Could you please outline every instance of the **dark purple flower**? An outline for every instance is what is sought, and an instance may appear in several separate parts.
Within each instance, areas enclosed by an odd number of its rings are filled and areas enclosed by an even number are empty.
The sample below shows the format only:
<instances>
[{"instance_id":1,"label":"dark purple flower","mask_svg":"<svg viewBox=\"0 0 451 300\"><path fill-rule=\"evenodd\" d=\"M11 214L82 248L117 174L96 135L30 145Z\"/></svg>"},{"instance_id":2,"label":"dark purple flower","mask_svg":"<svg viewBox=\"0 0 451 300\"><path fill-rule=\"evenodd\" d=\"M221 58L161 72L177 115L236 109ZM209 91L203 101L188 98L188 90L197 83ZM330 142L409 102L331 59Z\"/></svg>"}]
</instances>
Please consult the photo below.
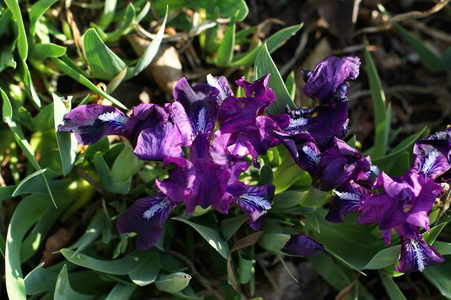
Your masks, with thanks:
<instances>
[{"instance_id":1,"label":"dark purple flower","mask_svg":"<svg viewBox=\"0 0 451 300\"><path fill-rule=\"evenodd\" d=\"M94 144L103 137L109 135L120 135L129 138L129 135L124 125L128 122L129 118L115 107L102 105L90 104L76 107L64 116L64 124L60 125L58 131L73 132L81 145L87 145Z\"/></svg>"},{"instance_id":2,"label":"dark purple flower","mask_svg":"<svg viewBox=\"0 0 451 300\"><path fill-rule=\"evenodd\" d=\"M415 143L413 151L414 157L413 167L419 172L436 181L436 179L450 170L451 154L451 132L449 128L448 130L442 132L438 132L425 139L421 139Z\"/></svg>"},{"instance_id":3,"label":"dark purple flower","mask_svg":"<svg viewBox=\"0 0 451 300\"><path fill-rule=\"evenodd\" d=\"M376 194L367 194L363 197L361 202L363 207L362 214L359 218L359 224L365 224L378 223L383 235L386 244L390 244L391 229L405 222L424 229L429 231L429 218L427 214L431 210L436 198L442 190L441 186L430 179L418 173L412 169L408 169L402 177L390 177L383 172L378 177L373 189L378 189L383 188L383 192Z\"/></svg>"},{"instance_id":4,"label":"dark purple flower","mask_svg":"<svg viewBox=\"0 0 451 300\"><path fill-rule=\"evenodd\" d=\"M220 212L227 214L229 205L232 200L230 196L226 191L227 186L232 182L236 181L244 165L238 164L236 168L223 164L219 164L212 161L209 150L209 144L208 134L199 134L194 141L189 154L189 159L181 158L167 158L163 161L165 167L170 164L174 164L174 168L168 171L169 177L162 181L156 180L158 188L172 200L185 202L187 210L187 215L191 214L197 205L205 208L212 206Z\"/></svg>"},{"instance_id":5,"label":"dark purple flower","mask_svg":"<svg viewBox=\"0 0 451 300\"><path fill-rule=\"evenodd\" d=\"M331 206L325 219L330 222L341 222L347 213L354 213L361 212L363 208L361 203L361 199L363 195L371 194L371 191L358 184L351 180L349 183L335 192L335 196L331 204Z\"/></svg>"},{"instance_id":6,"label":"dark purple flower","mask_svg":"<svg viewBox=\"0 0 451 300\"><path fill-rule=\"evenodd\" d=\"M360 61L358 57L345 57L341 58L330 56L325 59L318 64L313 72L308 70L303 70L303 77L306 82L306 84L303 89L304 94L311 98L317 99L320 105L324 105L337 102L347 101L347 92L349 84L346 80L354 80L359 74Z\"/></svg>"},{"instance_id":7,"label":"dark purple flower","mask_svg":"<svg viewBox=\"0 0 451 300\"><path fill-rule=\"evenodd\" d=\"M372 186L372 166L368 156L363 156L355 149L346 144L344 141L335 138L333 147L321 153L321 158L316 170L316 174L313 180L314 182L320 189L325 191L341 187L353 180L358 183L365 186Z\"/></svg>"},{"instance_id":8,"label":"dark purple flower","mask_svg":"<svg viewBox=\"0 0 451 300\"><path fill-rule=\"evenodd\" d=\"M205 83L199 84L191 87L185 78L179 80L174 88L174 100L182 104L190 122L192 130L192 141L200 133L207 133L211 135L215 125L217 117L217 106L220 102L218 96L220 92L217 88Z\"/></svg>"},{"instance_id":9,"label":"dark purple flower","mask_svg":"<svg viewBox=\"0 0 451 300\"><path fill-rule=\"evenodd\" d=\"M140 249L147 249L153 247L158 241L162 231L164 222L166 221L169 215L180 203L172 201L165 195L163 193L159 193L153 196L142 198L135 201L133 205L121 216L117 223L117 229L119 233L127 233L134 232L137 234L136 239L136 247Z\"/></svg>"},{"instance_id":10,"label":"dark purple flower","mask_svg":"<svg viewBox=\"0 0 451 300\"><path fill-rule=\"evenodd\" d=\"M321 159L321 153L315 140L310 134L306 132L302 132L295 135L288 134L279 132L274 132L274 134L285 146L288 150L292 156L294 160L301 168L309 173L312 178L316 177L316 171Z\"/></svg>"},{"instance_id":11,"label":"dark purple flower","mask_svg":"<svg viewBox=\"0 0 451 300\"><path fill-rule=\"evenodd\" d=\"M291 237L285 245L282 251L287 254L291 255L309 257L313 257L320 252L324 250L324 246L319 243L305 235L301 234L296 235L291 235Z\"/></svg>"},{"instance_id":12,"label":"dark purple flower","mask_svg":"<svg viewBox=\"0 0 451 300\"><path fill-rule=\"evenodd\" d=\"M291 110L287 107L287 111L290 116L290 122L287 127L283 128L283 132L290 135L295 135L302 132L308 132L316 141L320 148L320 149L324 150L331 140L333 143L333 137L343 138L348 129L348 114L347 116L348 103L342 102L326 106L318 106L308 109Z\"/></svg>"},{"instance_id":13,"label":"dark purple flower","mask_svg":"<svg viewBox=\"0 0 451 300\"><path fill-rule=\"evenodd\" d=\"M222 103L222 101L229 97L233 97L234 96L233 92L230 87L227 80L224 76L217 77L213 77L210 73L208 76L207 74L207 83L211 86L216 88L219 92L218 97L217 95L218 102Z\"/></svg>"},{"instance_id":14,"label":"dark purple flower","mask_svg":"<svg viewBox=\"0 0 451 300\"><path fill-rule=\"evenodd\" d=\"M268 184L261 186L248 186L241 182L237 181L237 182L227 187L227 190L233 197L232 203L234 204L244 211L249 218L248 222L252 229L259 230L262 224L261 219L264 215L266 215L271 208L271 201L274 196L275 186Z\"/></svg>"},{"instance_id":15,"label":"dark purple flower","mask_svg":"<svg viewBox=\"0 0 451 300\"><path fill-rule=\"evenodd\" d=\"M396 270L401 273L408 273L416 271L422 272L427 266L438 264L444 262L444 258L434 247L427 245L423 237L420 233L417 227L408 224L404 224L397 227L397 231L400 235L401 245L401 257L399 262L399 266L396 266Z\"/></svg>"}]
</instances>

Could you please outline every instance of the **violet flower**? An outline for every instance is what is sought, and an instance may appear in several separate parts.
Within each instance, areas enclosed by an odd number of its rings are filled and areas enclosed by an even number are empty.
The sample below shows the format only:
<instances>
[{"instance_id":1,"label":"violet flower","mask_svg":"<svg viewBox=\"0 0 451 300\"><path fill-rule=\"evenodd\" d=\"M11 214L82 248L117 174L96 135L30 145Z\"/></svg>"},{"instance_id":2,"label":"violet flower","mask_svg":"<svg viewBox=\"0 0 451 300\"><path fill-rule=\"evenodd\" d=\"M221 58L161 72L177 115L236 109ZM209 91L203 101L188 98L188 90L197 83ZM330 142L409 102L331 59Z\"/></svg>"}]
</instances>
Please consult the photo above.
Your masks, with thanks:
<instances>
[{"instance_id":1,"label":"violet flower","mask_svg":"<svg viewBox=\"0 0 451 300\"><path fill-rule=\"evenodd\" d=\"M326 105L332 103L347 101L347 92L349 84L346 80L354 80L359 74L360 61L358 57L346 57L340 58L331 56L326 58L317 65L314 71L307 70L303 70L303 77L306 82L306 84L303 89L304 94L311 98L317 99L320 105Z\"/></svg>"},{"instance_id":2,"label":"violet flower","mask_svg":"<svg viewBox=\"0 0 451 300\"><path fill-rule=\"evenodd\" d=\"M326 215L325 219L330 222L335 222L337 223L342 222L346 214L351 213L355 213L360 212L364 209L361 203L361 199L368 195L372 194L372 191L362 186L351 180L350 182L335 192L335 196L332 202L327 215Z\"/></svg>"},{"instance_id":3,"label":"violet flower","mask_svg":"<svg viewBox=\"0 0 451 300\"><path fill-rule=\"evenodd\" d=\"M259 230L262 224L262 217L267 214L271 207L271 201L274 196L275 186L268 184L261 186L248 186L241 182L237 181L237 182L227 187L227 192L233 195L232 203L237 206L247 214L249 218L248 223L252 229Z\"/></svg>"},{"instance_id":4,"label":"violet flower","mask_svg":"<svg viewBox=\"0 0 451 300\"><path fill-rule=\"evenodd\" d=\"M136 247L140 249L147 249L153 247L158 241L163 229L163 225L169 215L181 202L175 202L169 199L168 196L162 193L159 193L153 196L142 198L135 201L133 205L124 213L118 221L116 226L119 233L125 233L134 232L137 234L136 241Z\"/></svg>"},{"instance_id":5,"label":"violet flower","mask_svg":"<svg viewBox=\"0 0 451 300\"><path fill-rule=\"evenodd\" d=\"M429 229L429 221L428 212L431 210L436 198L442 190L441 186L430 179L418 173L413 169L408 169L402 177L390 177L383 172L377 177L374 189L383 188L383 192L375 194L366 194L361 202L363 207L362 214L359 218L359 224L365 224L378 223L382 233L386 245L390 244L391 234L391 229L406 222L414 226L421 227L428 231Z\"/></svg>"},{"instance_id":6,"label":"violet flower","mask_svg":"<svg viewBox=\"0 0 451 300\"><path fill-rule=\"evenodd\" d=\"M423 237L420 233L418 228L407 223L397 226L396 231L399 233L401 242L401 257L399 262L399 266L396 266L396 270L401 273L408 273L416 271L422 272L427 266L433 265L444 262L443 256L432 246L427 245Z\"/></svg>"},{"instance_id":7,"label":"violet flower","mask_svg":"<svg viewBox=\"0 0 451 300\"><path fill-rule=\"evenodd\" d=\"M413 152L414 156L413 167L419 172L434 180L438 178L449 171L451 167L451 129L442 132L438 132L425 139L421 139L414 144Z\"/></svg>"},{"instance_id":8,"label":"violet flower","mask_svg":"<svg viewBox=\"0 0 451 300\"><path fill-rule=\"evenodd\" d=\"M313 257L320 252L324 250L324 246L314 240L303 234L299 234L297 235L292 235L290 239L287 242L282 250L285 253L291 255L309 257Z\"/></svg>"}]
</instances>

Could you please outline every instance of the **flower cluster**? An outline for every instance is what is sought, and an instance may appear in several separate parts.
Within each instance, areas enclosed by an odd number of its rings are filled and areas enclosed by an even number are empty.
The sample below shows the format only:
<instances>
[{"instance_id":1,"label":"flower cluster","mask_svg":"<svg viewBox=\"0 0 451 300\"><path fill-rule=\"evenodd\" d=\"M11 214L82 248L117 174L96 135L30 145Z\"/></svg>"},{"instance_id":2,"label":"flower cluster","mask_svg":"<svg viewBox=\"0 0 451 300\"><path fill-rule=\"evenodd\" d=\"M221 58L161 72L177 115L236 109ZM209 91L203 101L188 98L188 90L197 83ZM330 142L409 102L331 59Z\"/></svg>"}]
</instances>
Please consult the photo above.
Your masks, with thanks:
<instances>
[{"instance_id":1,"label":"flower cluster","mask_svg":"<svg viewBox=\"0 0 451 300\"><path fill-rule=\"evenodd\" d=\"M198 84L192 88L184 77L178 82L174 90L174 102L163 107L153 104L141 104L132 108L132 112L129 116L113 107L93 104L80 106L69 112L58 130L74 132L79 142L84 145L93 144L106 135L120 135L129 141L137 157L143 160L163 162L164 169L170 167L167 178L163 180L156 179L157 194L137 200L123 215L117 223L117 228L120 233L135 232L137 236L136 244L138 248L145 249L153 246L157 243L162 231L163 224L173 210L183 202L186 207L186 215L192 214L197 206L204 208L212 207L221 213L227 214L230 205L234 204L248 215L248 222L253 229L258 230L262 223L262 217L269 211L274 193L274 185L250 186L238 180L242 172L248 169L248 163L244 158L251 154L254 164L258 167L257 156L267 152L268 148L281 143L271 132L289 124L288 116L274 116L264 115L266 108L276 99L273 92L267 87L269 75L254 82L247 82L242 79L237 81L237 85L244 89L245 97L235 97L224 77L215 78L209 75L206 83ZM187 149L187 158L183 149Z\"/></svg>"},{"instance_id":2,"label":"flower cluster","mask_svg":"<svg viewBox=\"0 0 451 300\"><path fill-rule=\"evenodd\" d=\"M303 91L308 96L318 101L319 105L313 108L290 111L290 124L276 135L285 144L298 165L312 176L314 186L325 191L335 189L335 197L326 218L330 222L341 222L347 213L361 212L359 224L378 224L386 245L390 244L392 228L400 235L402 247L400 262L396 269L400 272L422 271L426 266L443 262L443 258L432 246L428 246L419 231L420 227L429 232L429 220L428 213L442 190L441 185L434 181L443 180L450 181L451 131L438 133L415 144L413 166L400 177L390 177L373 166L368 156L363 156L340 139L346 134L347 120L347 89L349 85L347 80L355 79L358 74L359 60L353 57L338 58L330 57L322 61L313 72L308 70L303 72L306 83ZM378 175L374 181L374 175Z\"/></svg>"}]
</instances>

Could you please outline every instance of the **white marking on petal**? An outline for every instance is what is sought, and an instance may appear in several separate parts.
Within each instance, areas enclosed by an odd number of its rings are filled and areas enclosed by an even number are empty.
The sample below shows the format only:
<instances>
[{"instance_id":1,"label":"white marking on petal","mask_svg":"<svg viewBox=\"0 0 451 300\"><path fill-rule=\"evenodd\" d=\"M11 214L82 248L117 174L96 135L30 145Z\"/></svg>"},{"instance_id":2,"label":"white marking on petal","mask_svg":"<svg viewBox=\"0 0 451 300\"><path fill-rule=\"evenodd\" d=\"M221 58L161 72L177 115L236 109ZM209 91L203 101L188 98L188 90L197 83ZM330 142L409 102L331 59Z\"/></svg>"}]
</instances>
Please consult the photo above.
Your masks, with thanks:
<instances>
[{"instance_id":1,"label":"white marking on petal","mask_svg":"<svg viewBox=\"0 0 451 300\"><path fill-rule=\"evenodd\" d=\"M420 246L419 245L418 241L412 238L410 238L413 250L413 258L415 262L418 267L418 269L421 273L425 268L425 266L424 264L425 258L422 252L422 250Z\"/></svg>"},{"instance_id":2,"label":"white marking on petal","mask_svg":"<svg viewBox=\"0 0 451 300\"><path fill-rule=\"evenodd\" d=\"M143 213L143 217L148 220L152 218L155 214L160 213L169 207L169 206L173 203L166 198L160 202L152 206Z\"/></svg>"},{"instance_id":3,"label":"white marking on petal","mask_svg":"<svg viewBox=\"0 0 451 300\"><path fill-rule=\"evenodd\" d=\"M245 202L248 202L254 205L255 206L262 208L264 210L269 210L271 209L271 205L269 201L259 196L253 195L249 193L245 193L239 197L241 198L240 199Z\"/></svg>"},{"instance_id":4,"label":"white marking on petal","mask_svg":"<svg viewBox=\"0 0 451 300\"><path fill-rule=\"evenodd\" d=\"M98 119L104 122L108 122L115 121L124 124L128 121L128 118L118 113L113 111L114 112L107 112L102 114L98 116Z\"/></svg>"},{"instance_id":5,"label":"white marking on petal","mask_svg":"<svg viewBox=\"0 0 451 300\"><path fill-rule=\"evenodd\" d=\"M320 160L320 155L312 150L311 148L306 145L305 144L302 148L302 150L306 155L312 159L315 165L315 166L319 164Z\"/></svg>"},{"instance_id":6,"label":"white marking on petal","mask_svg":"<svg viewBox=\"0 0 451 300\"><path fill-rule=\"evenodd\" d=\"M376 175L379 175L380 173L380 169L375 165L371 164L370 169L370 171Z\"/></svg>"},{"instance_id":7,"label":"white marking on petal","mask_svg":"<svg viewBox=\"0 0 451 300\"><path fill-rule=\"evenodd\" d=\"M432 167L437 158L440 154L436 149L428 154L420 171L421 172L428 173Z\"/></svg>"},{"instance_id":8,"label":"white marking on petal","mask_svg":"<svg viewBox=\"0 0 451 300\"><path fill-rule=\"evenodd\" d=\"M360 200L360 196L357 194L356 193L344 192L335 191L335 193L340 199L347 200L358 201Z\"/></svg>"},{"instance_id":9,"label":"white marking on petal","mask_svg":"<svg viewBox=\"0 0 451 300\"><path fill-rule=\"evenodd\" d=\"M290 123L288 127L284 129L287 130L298 129L300 127L307 125L308 121L308 119L304 118L301 117L301 118L290 119Z\"/></svg>"},{"instance_id":10,"label":"white marking on petal","mask_svg":"<svg viewBox=\"0 0 451 300\"><path fill-rule=\"evenodd\" d=\"M207 83L211 86L219 90L218 98L222 101L223 100L227 97L225 92L220 85L217 78L212 76L213 75L209 74L207 76Z\"/></svg>"},{"instance_id":11,"label":"white marking on petal","mask_svg":"<svg viewBox=\"0 0 451 300\"><path fill-rule=\"evenodd\" d=\"M197 132L201 132L199 131L205 132L206 130L206 108L204 107L202 107L198 114L197 123Z\"/></svg>"}]
</instances>

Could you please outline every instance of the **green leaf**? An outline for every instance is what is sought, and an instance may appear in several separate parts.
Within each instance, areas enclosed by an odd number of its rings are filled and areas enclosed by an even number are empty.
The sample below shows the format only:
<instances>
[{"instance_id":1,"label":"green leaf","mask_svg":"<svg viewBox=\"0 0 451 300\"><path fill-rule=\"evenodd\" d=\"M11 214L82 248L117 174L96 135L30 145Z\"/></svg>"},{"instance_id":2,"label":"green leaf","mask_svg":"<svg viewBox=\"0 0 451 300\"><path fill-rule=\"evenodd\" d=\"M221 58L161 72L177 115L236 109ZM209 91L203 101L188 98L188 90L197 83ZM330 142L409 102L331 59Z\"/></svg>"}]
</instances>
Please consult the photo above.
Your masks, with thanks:
<instances>
[{"instance_id":1,"label":"green leaf","mask_svg":"<svg viewBox=\"0 0 451 300\"><path fill-rule=\"evenodd\" d=\"M306 192L302 192L293 190L289 190L278 194L274 196L272 206L272 210L282 210L291 208L296 206L300 204L302 199Z\"/></svg>"},{"instance_id":2,"label":"green leaf","mask_svg":"<svg viewBox=\"0 0 451 300\"><path fill-rule=\"evenodd\" d=\"M219 46L215 60L215 64L219 66L225 66L229 65L232 60L233 56L234 49L235 43L235 37L236 25L233 17L231 21L227 26L224 37Z\"/></svg>"},{"instance_id":3,"label":"green leaf","mask_svg":"<svg viewBox=\"0 0 451 300\"><path fill-rule=\"evenodd\" d=\"M191 279L191 275L181 272L177 272L170 274L161 276L155 281L155 285L159 290L164 291L170 293L175 293L180 291L187 287Z\"/></svg>"},{"instance_id":4,"label":"green leaf","mask_svg":"<svg viewBox=\"0 0 451 300\"><path fill-rule=\"evenodd\" d=\"M436 287L444 297L451 298L451 276L449 271L451 268L451 260L447 259L443 263L427 267L423 272L423 273L430 283Z\"/></svg>"},{"instance_id":5,"label":"green leaf","mask_svg":"<svg viewBox=\"0 0 451 300\"><path fill-rule=\"evenodd\" d=\"M260 246L267 250L268 251L273 253L276 254L280 253L280 251L284 246L289 239L290 239L290 235L288 234L274 233L265 233L260 239L258 242Z\"/></svg>"},{"instance_id":6,"label":"green leaf","mask_svg":"<svg viewBox=\"0 0 451 300\"><path fill-rule=\"evenodd\" d=\"M115 30L107 35L104 41L105 42L117 42L122 35L130 28L132 28L132 25L135 20L135 9L132 3L130 3L127 7L125 13L125 18L121 25Z\"/></svg>"},{"instance_id":7,"label":"green leaf","mask_svg":"<svg viewBox=\"0 0 451 300\"><path fill-rule=\"evenodd\" d=\"M8 125L12 131L15 139L24 153L28 160L37 171L41 170L41 168L35 157L34 151L33 150L25 138L21 129L12 119L12 113L11 104L9 99L6 93L0 88L0 92L4 103L2 107L3 117L4 120ZM57 206L55 200L48 184L47 178L41 173L41 177L48 192L50 197L54 203L55 207Z\"/></svg>"},{"instance_id":8,"label":"green leaf","mask_svg":"<svg viewBox=\"0 0 451 300\"><path fill-rule=\"evenodd\" d=\"M126 79L129 79L137 75L141 72L150 64L157 53L163 38L165 28L167 20L168 14L168 10L166 10L166 14L162 24L154 39L148 48L143 55L139 60L136 66L132 68L130 68L130 75L126 76Z\"/></svg>"},{"instance_id":9,"label":"green leaf","mask_svg":"<svg viewBox=\"0 0 451 300\"><path fill-rule=\"evenodd\" d=\"M117 0L105 0L104 3L104 10L99 21L97 22L99 26L103 29L106 29L113 19L116 11Z\"/></svg>"},{"instance_id":10,"label":"green leaf","mask_svg":"<svg viewBox=\"0 0 451 300\"><path fill-rule=\"evenodd\" d=\"M85 249L87 247L99 237L106 222L108 222L105 216L105 212L102 210L98 210L96 214L92 218L84 233L75 243L70 246L70 249L76 249L74 255Z\"/></svg>"},{"instance_id":11,"label":"green leaf","mask_svg":"<svg viewBox=\"0 0 451 300\"><path fill-rule=\"evenodd\" d=\"M218 1L216 2L219 8L219 12L221 16L222 15L232 18L236 17L237 21L243 21L246 17L248 13L249 10L245 1L243 0L221 0L223 1Z\"/></svg>"},{"instance_id":12,"label":"green leaf","mask_svg":"<svg viewBox=\"0 0 451 300\"><path fill-rule=\"evenodd\" d=\"M113 183L126 181L136 174L140 171L142 165L142 161L138 159L134 153L132 148L126 145L114 162L111 171L111 179Z\"/></svg>"},{"instance_id":13,"label":"green leaf","mask_svg":"<svg viewBox=\"0 0 451 300\"><path fill-rule=\"evenodd\" d=\"M228 241L233 235L241 226L248 218L245 214L234 217L225 219L221 222L220 227L220 231L225 240Z\"/></svg>"},{"instance_id":14,"label":"green leaf","mask_svg":"<svg viewBox=\"0 0 451 300\"><path fill-rule=\"evenodd\" d=\"M429 230L429 235L428 232L423 233L423 237L428 244L431 245L432 245L440 233L445 227L448 223L446 221L435 226Z\"/></svg>"},{"instance_id":15,"label":"green leaf","mask_svg":"<svg viewBox=\"0 0 451 300\"><path fill-rule=\"evenodd\" d=\"M34 36L36 32L36 25L38 21L42 16L52 5L58 1L59 0L43 0L35 2L29 11L30 26L29 33L30 31L30 36Z\"/></svg>"},{"instance_id":16,"label":"green leaf","mask_svg":"<svg viewBox=\"0 0 451 300\"><path fill-rule=\"evenodd\" d=\"M294 71L293 71L288 74L290 75L288 75L285 83L288 91L290 95L291 99L295 99L296 86L294 74Z\"/></svg>"},{"instance_id":17,"label":"green leaf","mask_svg":"<svg viewBox=\"0 0 451 300\"><path fill-rule=\"evenodd\" d=\"M309 176L307 172L303 170L294 162L293 158L289 154L284 160L274 173L273 185L275 186L275 194L281 193L291 187L295 183L300 180L304 176Z\"/></svg>"},{"instance_id":18,"label":"green leaf","mask_svg":"<svg viewBox=\"0 0 451 300\"><path fill-rule=\"evenodd\" d=\"M74 134L67 132L62 132L58 131L59 125L64 124L63 119L65 115L70 111L71 97L67 99L58 96L52 93L53 100L54 114L54 125L59 152L61 159L61 163L63 170L63 175L67 176L70 172L76 159L77 152L78 142Z\"/></svg>"},{"instance_id":19,"label":"green leaf","mask_svg":"<svg viewBox=\"0 0 451 300\"><path fill-rule=\"evenodd\" d=\"M383 273L379 271L380 278L385 289L391 300L401 300L406 299L405 297L397 285L394 281L392 277L387 277L382 274Z\"/></svg>"},{"instance_id":20,"label":"green leaf","mask_svg":"<svg viewBox=\"0 0 451 300\"><path fill-rule=\"evenodd\" d=\"M267 39L265 42L269 53L273 53L276 50L289 38L293 35L300 29L302 28L303 24L298 24L300 25L296 25L289 27L285 28L277 32ZM258 54L263 46L252 49L243 56L241 56L235 60L232 60L231 66L248 66L253 65Z\"/></svg>"},{"instance_id":21,"label":"green leaf","mask_svg":"<svg viewBox=\"0 0 451 300\"><path fill-rule=\"evenodd\" d=\"M386 101L385 96L378 73L373 60L366 46L364 47L364 54L369 83L373 101L375 124L375 130L374 145L371 150L370 155L372 160L379 158L384 156L387 150L389 137L390 125L390 115L386 106ZM365 46L367 43L365 38L365 40Z\"/></svg>"},{"instance_id":22,"label":"green leaf","mask_svg":"<svg viewBox=\"0 0 451 300\"><path fill-rule=\"evenodd\" d=\"M108 48L99 36L95 30L91 28L86 31L82 38L88 64L94 77L104 80L110 80L118 74L128 66L112 51Z\"/></svg>"},{"instance_id":23,"label":"green leaf","mask_svg":"<svg viewBox=\"0 0 451 300\"><path fill-rule=\"evenodd\" d=\"M0 187L0 202L5 200L9 200L13 197L12 195L16 189L16 186L6 186L4 187Z\"/></svg>"},{"instance_id":24,"label":"green leaf","mask_svg":"<svg viewBox=\"0 0 451 300\"><path fill-rule=\"evenodd\" d=\"M364 268L365 269L370 269L374 270L378 269L382 269L391 265L392 265L398 261L400 256L400 246L398 245L399 246L394 246L387 248L384 249L377 253L371 260Z\"/></svg>"},{"instance_id":25,"label":"green leaf","mask_svg":"<svg viewBox=\"0 0 451 300\"><path fill-rule=\"evenodd\" d=\"M248 283L251 279L255 271L253 266L255 262L255 260L251 259L246 259L241 256L239 256L239 264L238 277L240 284L244 284Z\"/></svg>"},{"instance_id":26,"label":"green leaf","mask_svg":"<svg viewBox=\"0 0 451 300\"><path fill-rule=\"evenodd\" d=\"M47 170L45 169L40 169L29 175L25 178L19 183L14 191L12 196L15 197L20 194L21 194L21 190L24 185L35 177L39 175L41 175Z\"/></svg>"},{"instance_id":27,"label":"green leaf","mask_svg":"<svg viewBox=\"0 0 451 300\"><path fill-rule=\"evenodd\" d=\"M63 61L57 58L51 58L54 63L67 75L88 88L93 91L97 93L117 106L123 109L127 110L127 107L125 106L119 101L113 97L98 88L90 81L84 76L76 70L71 67Z\"/></svg>"},{"instance_id":28,"label":"green leaf","mask_svg":"<svg viewBox=\"0 0 451 300\"><path fill-rule=\"evenodd\" d=\"M37 61L41 61L47 58L52 57L59 57L65 54L66 52L66 47L64 47L51 43L39 43L41 44L34 45L30 50L30 59Z\"/></svg>"},{"instance_id":29,"label":"green leaf","mask_svg":"<svg viewBox=\"0 0 451 300\"><path fill-rule=\"evenodd\" d=\"M136 289L136 286L122 283L117 283L114 287L110 292L105 300L111 300L128 299Z\"/></svg>"},{"instance_id":30,"label":"green leaf","mask_svg":"<svg viewBox=\"0 0 451 300\"><path fill-rule=\"evenodd\" d=\"M260 78L268 74L271 74L269 81L269 86L273 91L278 101L275 101L268 107L267 112L271 114L282 114L286 112L285 105L287 105L292 109L297 109L293 101L290 96L277 68L274 63L269 53L266 45L264 45L258 54L255 63L255 77Z\"/></svg>"},{"instance_id":31,"label":"green leaf","mask_svg":"<svg viewBox=\"0 0 451 300\"><path fill-rule=\"evenodd\" d=\"M102 260L91 257L81 253L75 253L75 251L68 249L61 249L60 251L63 256L69 261L77 265L90 269L110 274L117 275L126 275L134 270L145 261L150 254L148 251L139 250L135 250L124 257L120 259L114 260Z\"/></svg>"},{"instance_id":32,"label":"green leaf","mask_svg":"<svg viewBox=\"0 0 451 300\"><path fill-rule=\"evenodd\" d=\"M318 189L312 187L305 193L300 202L302 206L318 208L331 201L333 197L333 193L331 192L325 192Z\"/></svg>"},{"instance_id":33,"label":"green leaf","mask_svg":"<svg viewBox=\"0 0 451 300\"><path fill-rule=\"evenodd\" d=\"M5 46L2 50L0 54L0 72L1 72L9 67L15 69L17 65L16 60L15 62L13 52L15 48L15 44L11 43L11 44Z\"/></svg>"},{"instance_id":34,"label":"green leaf","mask_svg":"<svg viewBox=\"0 0 451 300\"><path fill-rule=\"evenodd\" d=\"M150 249L148 257L138 266L132 271L129 274L130 279L137 285L141 286L145 286L154 282L156 279L160 270L159 256L158 252L154 249Z\"/></svg>"},{"instance_id":35,"label":"green leaf","mask_svg":"<svg viewBox=\"0 0 451 300\"><path fill-rule=\"evenodd\" d=\"M12 13L14 19L15 19L18 29L18 33L17 46L19 54L20 59L25 62L28 56L28 46L27 37L22 16L18 1L16 0L5 0L5 2L8 7Z\"/></svg>"},{"instance_id":36,"label":"green leaf","mask_svg":"<svg viewBox=\"0 0 451 300\"><path fill-rule=\"evenodd\" d=\"M39 219L41 215L50 204L47 197L43 196L30 195L24 198L15 209L9 225L6 241L5 258L5 273L7 292L10 299L26 299L25 289L20 256L22 242L26 234L34 223Z\"/></svg>"},{"instance_id":37,"label":"green leaf","mask_svg":"<svg viewBox=\"0 0 451 300\"><path fill-rule=\"evenodd\" d=\"M433 245L434 247L440 254L445 255L451 255L451 243L443 242L439 241L435 241Z\"/></svg>"},{"instance_id":38,"label":"green leaf","mask_svg":"<svg viewBox=\"0 0 451 300\"><path fill-rule=\"evenodd\" d=\"M179 221L186 223L195 229L215 250L219 252L220 255L226 259L228 258L229 248L227 242L223 239L218 231L206 226L200 225L179 217L176 217L171 219Z\"/></svg>"},{"instance_id":39,"label":"green leaf","mask_svg":"<svg viewBox=\"0 0 451 300\"><path fill-rule=\"evenodd\" d=\"M91 295L87 295L79 293L73 290L70 285L68 275L67 269L66 265L64 265L58 277L55 288L54 296L54 300L78 300L78 299L82 300L87 299L95 299L96 297L97 296Z\"/></svg>"}]
</instances>

